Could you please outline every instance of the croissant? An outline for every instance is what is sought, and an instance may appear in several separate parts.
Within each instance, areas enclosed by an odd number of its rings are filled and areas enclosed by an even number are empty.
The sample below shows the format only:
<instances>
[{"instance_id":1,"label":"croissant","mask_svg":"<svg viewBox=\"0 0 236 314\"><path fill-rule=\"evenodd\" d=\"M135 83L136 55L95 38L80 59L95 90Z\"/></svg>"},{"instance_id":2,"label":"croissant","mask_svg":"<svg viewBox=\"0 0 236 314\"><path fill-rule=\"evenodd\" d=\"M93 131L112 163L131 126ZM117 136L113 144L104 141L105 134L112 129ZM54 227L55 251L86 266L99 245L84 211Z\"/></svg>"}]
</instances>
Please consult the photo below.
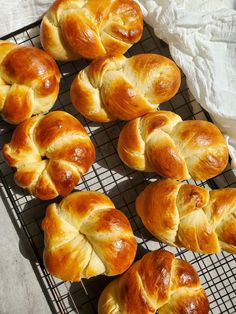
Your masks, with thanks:
<instances>
[{"instance_id":1,"label":"croissant","mask_svg":"<svg viewBox=\"0 0 236 314\"><path fill-rule=\"evenodd\" d=\"M181 183L174 180L164 180L159 182L155 182L149 185L136 199L136 206L137 212L146 228L158 239L173 246L177 246L184 247L190 250L205 254L218 253L221 249L236 254L236 188L231 188L219 189L210 191L205 188L188 184Z\"/></svg>"},{"instance_id":2,"label":"croissant","mask_svg":"<svg viewBox=\"0 0 236 314\"><path fill-rule=\"evenodd\" d=\"M137 244L129 222L126 216L121 211L117 210L111 200L106 196L101 193L90 191L73 193L64 198L59 205L54 203L48 206L45 217L42 223L42 228L44 232L45 247L44 252L44 263L49 272L62 280L79 281L83 278L88 278L102 274L109 276L117 275L124 272L132 263L136 254Z\"/></svg>"},{"instance_id":3,"label":"croissant","mask_svg":"<svg viewBox=\"0 0 236 314\"><path fill-rule=\"evenodd\" d=\"M65 196L70 193L79 181L81 176L86 172L93 163L95 159L95 149L86 131L79 121L68 113L60 111L55 111L43 116L41 115L30 118L18 125L14 132L10 143L4 145L3 152L5 158L9 165L16 168L15 178L16 182L20 187L25 188L32 194L41 199L46 200L54 198L59 195Z\"/></svg>"},{"instance_id":4,"label":"croissant","mask_svg":"<svg viewBox=\"0 0 236 314\"><path fill-rule=\"evenodd\" d=\"M40 29L40 37L43 48L55 59L62 61L68 61L78 59L81 57L92 59L102 56L108 53L119 54L125 53L134 43L138 42L142 35L143 28L142 13L138 4L133 0L56 0L49 9L42 21Z\"/></svg>"},{"instance_id":5,"label":"croissant","mask_svg":"<svg viewBox=\"0 0 236 314\"><path fill-rule=\"evenodd\" d=\"M176 94L179 88L181 80L180 71L173 61L163 56L156 54L141 54L128 58L121 56L103 57L95 60L75 77L71 87L71 99L73 104L78 111L87 118L94 121L103 122L107 122L118 119L123 120L129 120L143 115L148 112L155 111L159 104L168 100Z\"/></svg>"},{"instance_id":6,"label":"croissant","mask_svg":"<svg viewBox=\"0 0 236 314\"><path fill-rule=\"evenodd\" d=\"M118 142L118 153L122 161L131 168L141 171L151 172L155 172L165 177L175 179L183 180L191 177L196 180L205 180L214 177L223 171L227 164L228 160L228 151L226 143L223 136L217 127L213 124L207 121L196 120L182 121L181 117L172 112L162 111L157 111L146 115L128 122L121 131Z\"/></svg>"},{"instance_id":7,"label":"croissant","mask_svg":"<svg viewBox=\"0 0 236 314\"><path fill-rule=\"evenodd\" d=\"M52 58L43 51L34 47L25 46L21 46L5 41L0 41L0 114L2 115L3 119L12 124L18 124L33 115L48 112L53 105L57 98L59 90L60 73L56 63Z\"/></svg>"},{"instance_id":8,"label":"croissant","mask_svg":"<svg viewBox=\"0 0 236 314\"><path fill-rule=\"evenodd\" d=\"M207 314L209 311L209 305L207 297L202 287L197 273L191 264L183 260L178 259L170 252L162 250L158 250L145 254L142 259L138 261L123 275L109 284L102 293L99 299L98 308L98 314L153 314L158 312L158 314Z\"/></svg>"}]
</instances>

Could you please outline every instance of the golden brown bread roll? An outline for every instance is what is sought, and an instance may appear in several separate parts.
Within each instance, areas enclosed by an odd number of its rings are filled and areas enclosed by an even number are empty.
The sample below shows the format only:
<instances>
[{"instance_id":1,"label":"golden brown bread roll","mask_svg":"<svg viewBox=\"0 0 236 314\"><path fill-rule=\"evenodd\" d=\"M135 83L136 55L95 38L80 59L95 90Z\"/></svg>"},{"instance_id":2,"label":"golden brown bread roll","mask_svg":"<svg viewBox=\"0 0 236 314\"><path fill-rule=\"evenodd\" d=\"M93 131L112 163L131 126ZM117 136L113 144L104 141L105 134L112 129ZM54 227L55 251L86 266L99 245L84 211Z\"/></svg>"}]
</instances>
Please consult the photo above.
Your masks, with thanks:
<instances>
[{"instance_id":1,"label":"golden brown bread roll","mask_svg":"<svg viewBox=\"0 0 236 314\"><path fill-rule=\"evenodd\" d=\"M218 253L221 249L236 254L236 189L232 188L228 188L210 191L202 187L186 184L172 180L164 180L159 182L155 182L149 185L136 199L136 206L137 212L146 228L158 239L173 246L185 247L190 250L205 254Z\"/></svg>"},{"instance_id":2,"label":"golden brown bread roll","mask_svg":"<svg viewBox=\"0 0 236 314\"><path fill-rule=\"evenodd\" d=\"M173 61L163 56L156 54L141 54L128 58L121 56L103 57L95 60L75 77L71 89L71 95L72 103L80 113L90 120L101 122L107 122L118 119L123 120L129 120L143 115L148 112L156 110L159 104L168 100L176 94L179 88L181 80L180 71Z\"/></svg>"},{"instance_id":3,"label":"golden brown bread roll","mask_svg":"<svg viewBox=\"0 0 236 314\"><path fill-rule=\"evenodd\" d=\"M22 46L0 40L0 114L2 115L3 119L12 124L18 124L28 118L35 114L44 113L48 112L53 105L57 98L59 90L60 73L56 63L52 58L43 51L34 47Z\"/></svg>"},{"instance_id":4,"label":"golden brown bread roll","mask_svg":"<svg viewBox=\"0 0 236 314\"><path fill-rule=\"evenodd\" d=\"M44 253L44 263L49 272L62 280L79 281L83 278L88 278L102 274L111 276L123 273L132 263L136 254L137 244L129 222L126 216L121 211L117 210L111 200L106 196L97 192L88 191L73 193L64 198L59 205L54 203L48 206L45 218L42 223L42 227L44 231L45 246Z\"/></svg>"},{"instance_id":5,"label":"golden brown bread roll","mask_svg":"<svg viewBox=\"0 0 236 314\"><path fill-rule=\"evenodd\" d=\"M135 43L141 38L143 27L142 14L139 5L133 0L56 0L49 9L42 21L40 35L41 42L44 48L51 56L57 60L66 61L78 59L81 57L92 59L102 56L108 53L117 54L123 54Z\"/></svg>"},{"instance_id":6,"label":"golden brown bread roll","mask_svg":"<svg viewBox=\"0 0 236 314\"><path fill-rule=\"evenodd\" d=\"M228 150L223 136L217 127L213 124L207 121L196 120L182 121L181 117L172 112L162 111L157 111L146 115L128 122L121 131L118 143L118 153L122 161L131 168L141 171L151 172L155 172L165 177L176 179L187 179L191 177L197 180L205 180L215 176L222 172L226 166L228 161Z\"/></svg>"},{"instance_id":7,"label":"golden brown bread roll","mask_svg":"<svg viewBox=\"0 0 236 314\"><path fill-rule=\"evenodd\" d=\"M41 115L30 118L18 125L14 132L10 143L4 145L3 152L5 158L9 165L16 168L15 178L16 182L20 187L25 188L32 194L41 199L45 200L54 198L59 195L65 196L70 193L79 181L81 176L86 172L93 163L95 159L95 149L86 131L79 121L68 113L60 111L55 111L43 116Z\"/></svg>"},{"instance_id":8,"label":"golden brown bread roll","mask_svg":"<svg viewBox=\"0 0 236 314\"><path fill-rule=\"evenodd\" d=\"M132 265L130 269L123 275L109 284L101 294L98 305L98 314L153 314L158 312L158 314L207 314L209 310L209 305L207 297L204 290L201 285L198 275L193 266L184 260L176 259L172 253L162 250L146 253L143 258Z\"/></svg>"}]
</instances>

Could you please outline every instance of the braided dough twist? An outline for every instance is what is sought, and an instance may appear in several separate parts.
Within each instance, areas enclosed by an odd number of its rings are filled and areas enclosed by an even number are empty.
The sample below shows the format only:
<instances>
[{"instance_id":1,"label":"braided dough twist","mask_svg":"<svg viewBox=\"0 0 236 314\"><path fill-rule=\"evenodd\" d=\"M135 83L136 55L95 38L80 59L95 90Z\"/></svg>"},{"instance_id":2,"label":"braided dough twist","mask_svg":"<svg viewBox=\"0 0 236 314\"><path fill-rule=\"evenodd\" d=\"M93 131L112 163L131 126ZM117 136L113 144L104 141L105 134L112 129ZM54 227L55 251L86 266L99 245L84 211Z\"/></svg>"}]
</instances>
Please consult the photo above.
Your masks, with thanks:
<instances>
[{"instance_id":1,"label":"braided dough twist","mask_svg":"<svg viewBox=\"0 0 236 314\"><path fill-rule=\"evenodd\" d=\"M207 254L218 253L221 249L236 254L236 189L232 188L219 189L211 191L201 187L188 184L181 183L174 180L165 180L151 184L136 198L136 206L137 212L146 228L158 239L173 246L185 247L190 250Z\"/></svg>"},{"instance_id":2,"label":"braided dough twist","mask_svg":"<svg viewBox=\"0 0 236 314\"><path fill-rule=\"evenodd\" d=\"M161 250L145 254L143 258L137 262L123 275L109 284L102 293L99 300L98 309L98 314L155 314L158 309L158 314L181 314L185 313L192 314L207 314L209 310L209 306L206 294L202 287L197 273L191 264L183 260L176 259L173 254L167 251Z\"/></svg>"},{"instance_id":3,"label":"braided dough twist","mask_svg":"<svg viewBox=\"0 0 236 314\"><path fill-rule=\"evenodd\" d=\"M75 77L71 87L71 99L73 104L78 111L87 118L93 121L103 122L107 122L118 119L123 120L129 120L143 115L148 112L156 110L160 103L167 101L177 93L181 82L181 78L180 71L173 61L163 56L156 54L141 54L128 58L122 56L104 57L95 60Z\"/></svg>"},{"instance_id":4,"label":"braided dough twist","mask_svg":"<svg viewBox=\"0 0 236 314\"><path fill-rule=\"evenodd\" d=\"M48 112L55 102L58 95L59 89L60 74L56 63L51 57L41 50L34 47L21 46L8 42L0 41L0 114L2 115L3 119L12 124L18 124L33 115Z\"/></svg>"},{"instance_id":5,"label":"braided dough twist","mask_svg":"<svg viewBox=\"0 0 236 314\"><path fill-rule=\"evenodd\" d=\"M191 177L197 180L205 180L215 176L223 171L227 164L228 160L228 151L226 143L223 136L218 128L213 124L207 121L196 120L182 121L181 117L172 112L164 111L157 111L146 115L128 122L121 131L118 143L118 153L122 161L131 168L142 171L155 172L166 177L176 179L187 179Z\"/></svg>"},{"instance_id":6,"label":"braided dough twist","mask_svg":"<svg viewBox=\"0 0 236 314\"><path fill-rule=\"evenodd\" d=\"M56 60L66 61L78 59L81 57L92 59L102 56L108 53L117 54L123 54L135 43L141 38L143 27L142 14L139 5L133 0L56 0L49 9L42 21L40 34L41 42L45 50Z\"/></svg>"},{"instance_id":7,"label":"braided dough twist","mask_svg":"<svg viewBox=\"0 0 236 314\"><path fill-rule=\"evenodd\" d=\"M137 245L129 222L127 218L121 211L117 210L111 200L106 196L97 192L87 191L73 193L63 199L59 205L55 204L51 204L47 209L46 215L42 223L42 227L44 231L45 246L44 253L44 262L49 272L55 276L64 280L79 281L83 278L88 278L102 274L110 276L116 275L125 271L133 262L136 252Z\"/></svg>"},{"instance_id":8,"label":"braided dough twist","mask_svg":"<svg viewBox=\"0 0 236 314\"><path fill-rule=\"evenodd\" d=\"M81 176L86 172L93 163L95 159L95 149L86 131L79 121L68 113L60 111L55 111L43 116L36 116L26 120L16 127L10 143L4 145L3 152L5 158L9 165L16 168L15 179L17 184L23 188L28 189L30 193L41 199L52 199L59 195L65 196L70 193L79 181Z\"/></svg>"}]
</instances>

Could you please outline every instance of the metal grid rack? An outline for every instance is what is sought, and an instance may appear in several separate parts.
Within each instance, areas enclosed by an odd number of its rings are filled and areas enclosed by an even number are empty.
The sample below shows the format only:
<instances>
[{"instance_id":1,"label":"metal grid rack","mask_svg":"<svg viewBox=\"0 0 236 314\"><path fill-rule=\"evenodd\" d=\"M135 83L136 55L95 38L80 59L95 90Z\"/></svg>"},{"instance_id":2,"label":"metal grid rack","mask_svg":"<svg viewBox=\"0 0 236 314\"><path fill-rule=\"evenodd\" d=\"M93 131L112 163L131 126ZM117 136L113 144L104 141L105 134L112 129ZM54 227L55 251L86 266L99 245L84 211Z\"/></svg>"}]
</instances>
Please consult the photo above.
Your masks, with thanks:
<instances>
[{"instance_id":1,"label":"metal grid rack","mask_svg":"<svg viewBox=\"0 0 236 314\"><path fill-rule=\"evenodd\" d=\"M122 163L117 155L116 148L120 130L124 123L120 122L101 124L88 121L78 114L71 104L69 93L71 83L76 73L88 64L84 59L76 62L59 63L62 76L59 97L52 110L64 110L76 116L86 128L96 147L96 162L78 184L75 190L93 190L105 193L112 199L118 209L122 210L129 218L138 243L137 260L147 251L162 248L166 248L171 251L177 256L190 262L197 270L210 302L210 314L227 313L236 314L236 257L224 252L217 255L203 255L182 249L178 249L166 246L153 238L143 226L135 211L134 202L137 195L151 181L159 179L157 175L143 173L131 170ZM35 198L17 186L14 182L12 169L5 163L1 154L0 165L1 186L5 203L14 224L23 230L37 259L35 266L37 276L53 313L72 313L89 314L97 312L97 300L102 290L113 278L99 276L88 280L84 280L79 283L64 282L49 275L42 262L43 236L40 225L47 206L50 202L44 202ZM184 119L210 119L189 92L183 75L180 92L170 101L160 106L161 109L174 111ZM159 40L153 33L151 28L145 24L143 36L140 42L131 48L127 54L129 56L140 53L160 53L169 57L168 46ZM40 47L39 34L39 21L3 38L21 44ZM236 187L236 178L228 166L224 173L211 180L204 182L187 181L191 183L211 188L228 187ZM1 138L0 147L9 141L14 128L0 119Z\"/></svg>"}]
</instances>

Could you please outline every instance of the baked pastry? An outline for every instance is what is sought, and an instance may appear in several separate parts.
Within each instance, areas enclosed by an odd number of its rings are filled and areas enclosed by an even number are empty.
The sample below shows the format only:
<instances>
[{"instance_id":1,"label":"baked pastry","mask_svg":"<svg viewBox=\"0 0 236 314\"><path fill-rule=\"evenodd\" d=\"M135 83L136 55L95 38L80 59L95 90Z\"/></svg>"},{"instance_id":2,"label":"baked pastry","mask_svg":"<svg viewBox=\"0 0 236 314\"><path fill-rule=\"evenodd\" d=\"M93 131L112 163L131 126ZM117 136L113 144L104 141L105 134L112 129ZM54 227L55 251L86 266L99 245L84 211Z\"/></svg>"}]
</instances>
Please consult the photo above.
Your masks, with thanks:
<instances>
[{"instance_id":1,"label":"baked pastry","mask_svg":"<svg viewBox=\"0 0 236 314\"><path fill-rule=\"evenodd\" d=\"M48 55L43 51L34 47L25 46L21 46L5 41L0 41L0 114L2 115L3 119L12 124L18 124L33 115L48 112L55 102L57 98L59 90L60 73L56 62Z\"/></svg>"},{"instance_id":2,"label":"baked pastry","mask_svg":"<svg viewBox=\"0 0 236 314\"><path fill-rule=\"evenodd\" d=\"M83 278L88 278L102 274L112 276L123 273L132 263L136 254L137 244L127 217L120 211L116 209L110 198L101 193L90 191L73 193L64 198L59 205L54 203L48 206L45 218L43 219L42 226L44 233L45 246L44 253L44 262L46 267L51 274L63 280L79 281Z\"/></svg>"},{"instance_id":3,"label":"baked pastry","mask_svg":"<svg viewBox=\"0 0 236 314\"><path fill-rule=\"evenodd\" d=\"M125 53L134 43L138 42L142 35L143 27L142 14L139 5L133 0L102 0L98 1L94 0L55 0L42 20L40 31L40 36L41 42L45 50L56 60L65 61L75 60L81 57L92 59L102 56L108 53L119 54Z\"/></svg>"},{"instance_id":4,"label":"baked pastry","mask_svg":"<svg viewBox=\"0 0 236 314\"><path fill-rule=\"evenodd\" d=\"M158 312L158 314L207 314L209 311L209 305L207 297L202 287L197 273L191 264L183 260L178 259L170 252L162 250L158 250L145 254L142 259L138 261L123 275L109 284L101 294L98 305L98 314L153 314Z\"/></svg>"},{"instance_id":5,"label":"baked pastry","mask_svg":"<svg viewBox=\"0 0 236 314\"><path fill-rule=\"evenodd\" d=\"M122 56L117 56L103 57L95 60L75 77L71 87L71 99L73 104L78 111L87 118L94 121L103 122L107 122L118 119L123 120L129 120L141 116L150 111L155 111L159 104L168 100L176 94L180 86L181 80L180 70L173 61L163 56L156 54L140 54L129 58Z\"/></svg>"},{"instance_id":6,"label":"baked pastry","mask_svg":"<svg viewBox=\"0 0 236 314\"><path fill-rule=\"evenodd\" d=\"M183 180L191 177L196 180L205 180L215 176L222 172L226 167L228 160L228 151L226 143L223 136L217 127L213 124L207 121L196 120L182 121L181 117L172 112L164 111L157 111L146 115L128 122L121 131L118 143L118 153L122 161L131 168L141 171L151 172L155 172L162 176L169 178Z\"/></svg>"},{"instance_id":7,"label":"baked pastry","mask_svg":"<svg viewBox=\"0 0 236 314\"><path fill-rule=\"evenodd\" d=\"M65 196L71 192L78 182L80 178L89 168L95 160L95 149L86 131L79 121L68 113L61 111L53 111L44 116L39 115L26 120L16 127L10 143L4 145L3 152L5 158L9 165L16 168L15 178L16 182L20 187L25 188L31 193L37 197L44 200L52 199L59 195Z\"/></svg>"},{"instance_id":8,"label":"baked pastry","mask_svg":"<svg viewBox=\"0 0 236 314\"><path fill-rule=\"evenodd\" d=\"M181 183L174 180L164 180L159 182L155 182L149 185L136 199L136 206L137 212L146 228L158 239L170 245L184 247L190 250L205 254L218 253L221 249L236 254L236 188L231 188L219 189L210 191L205 188L188 184Z\"/></svg>"}]
</instances>

